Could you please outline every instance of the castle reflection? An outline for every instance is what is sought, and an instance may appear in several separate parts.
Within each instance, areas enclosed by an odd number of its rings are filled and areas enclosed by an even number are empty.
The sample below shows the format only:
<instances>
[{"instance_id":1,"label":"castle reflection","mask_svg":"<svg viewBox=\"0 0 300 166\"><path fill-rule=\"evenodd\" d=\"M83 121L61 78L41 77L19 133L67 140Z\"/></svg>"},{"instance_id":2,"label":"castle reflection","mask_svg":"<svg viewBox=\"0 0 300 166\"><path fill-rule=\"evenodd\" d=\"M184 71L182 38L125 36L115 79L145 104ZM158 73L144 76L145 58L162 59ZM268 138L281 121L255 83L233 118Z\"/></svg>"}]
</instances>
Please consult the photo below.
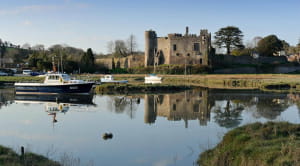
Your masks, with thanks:
<instances>
[{"instance_id":1,"label":"castle reflection","mask_svg":"<svg viewBox=\"0 0 300 166\"><path fill-rule=\"evenodd\" d=\"M208 102L208 89L198 89L196 90L191 90L180 93L173 94L157 95L145 95L145 107L144 122L150 124L155 122L157 116L165 117L169 120L173 121L177 121L184 120L185 124L185 127L188 127L188 120L199 120L199 125L206 125L210 118L210 105Z\"/></svg>"},{"instance_id":2,"label":"castle reflection","mask_svg":"<svg viewBox=\"0 0 300 166\"><path fill-rule=\"evenodd\" d=\"M200 88L179 93L159 95L149 95L147 93L144 97L145 106L144 122L148 124L155 123L157 116L164 117L171 121L179 121L184 120L186 129L188 126L188 120L198 120L200 125L206 125L211 119L222 127L231 128L238 126L243 119L242 112L249 112L253 118L263 118L271 120L275 119L290 106L298 103L295 94L282 93L264 92L257 90L230 90L208 89Z\"/></svg>"}]
</instances>

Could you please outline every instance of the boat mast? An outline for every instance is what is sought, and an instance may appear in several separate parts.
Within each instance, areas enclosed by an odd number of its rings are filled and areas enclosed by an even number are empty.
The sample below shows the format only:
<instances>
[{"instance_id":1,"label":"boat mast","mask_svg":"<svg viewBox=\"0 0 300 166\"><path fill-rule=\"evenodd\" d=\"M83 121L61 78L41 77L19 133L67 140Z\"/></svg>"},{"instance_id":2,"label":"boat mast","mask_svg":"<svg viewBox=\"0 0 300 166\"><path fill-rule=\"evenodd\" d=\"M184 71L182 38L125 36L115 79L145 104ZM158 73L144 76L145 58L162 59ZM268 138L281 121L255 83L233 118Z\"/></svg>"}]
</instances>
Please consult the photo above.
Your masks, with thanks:
<instances>
[{"instance_id":1,"label":"boat mast","mask_svg":"<svg viewBox=\"0 0 300 166\"><path fill-rule=\"evenodd\" d=\"M53 72L56 72L56 68L54 59L54 55L52 58L52 68Z\"/></svg>"},{"instance_id":2,"label":"boat mast","mask_svg":"<svg viewBox=\"0 0 300 166\"><path fill-rule=\"evenodd\" d=\"M62 59L62 55L60 56L61 62L61 71L63 74L63 68Z\"/></svg>"}]
</instances>

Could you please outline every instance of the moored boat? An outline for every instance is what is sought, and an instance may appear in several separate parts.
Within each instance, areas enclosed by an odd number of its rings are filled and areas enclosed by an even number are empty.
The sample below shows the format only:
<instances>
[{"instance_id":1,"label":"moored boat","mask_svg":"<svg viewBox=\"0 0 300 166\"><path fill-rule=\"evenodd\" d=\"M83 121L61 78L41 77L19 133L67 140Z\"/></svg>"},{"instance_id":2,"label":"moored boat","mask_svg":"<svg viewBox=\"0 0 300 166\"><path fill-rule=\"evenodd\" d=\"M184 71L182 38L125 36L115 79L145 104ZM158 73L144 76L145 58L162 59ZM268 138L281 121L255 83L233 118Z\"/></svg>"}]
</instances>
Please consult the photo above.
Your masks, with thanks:
<instances>
[{"instance_id":1,"label":"moored boat","mask_svg":"<svg viewBox=\"0 0 300 166\"><path fill-rule=\"evenodd\" d=\"M91 91L92 87L95 84L92 82L88 82L81 80L72 80L68 74L56 73L50 73L52 74L47 74L43 83L14 83L16 94L63 94L61 93L68 94L78 94L87 94Z\"/></svg>"},{"instance_id":2,"label":"moored boat","mask_svg":"<svg viewBox=\"0 0 300 166\"><path fill-rule=\"evenodd\" d=\"M162 83L162 77L159 77L155 74L149 74L149 75L145 77L145 81L146 85L147 83L151 84Z\"/></svg>"},{"instance_id":3,"label":"moored boat","mask_svg":"<svg viewBox=\"0 0 300 166\"><path fill-rule=\"evenodd\" d=\"M128 83L128 80L115 80L113 76L114 75L106 75L100 79L101 83Z\"/></svg>"}]
</instances>

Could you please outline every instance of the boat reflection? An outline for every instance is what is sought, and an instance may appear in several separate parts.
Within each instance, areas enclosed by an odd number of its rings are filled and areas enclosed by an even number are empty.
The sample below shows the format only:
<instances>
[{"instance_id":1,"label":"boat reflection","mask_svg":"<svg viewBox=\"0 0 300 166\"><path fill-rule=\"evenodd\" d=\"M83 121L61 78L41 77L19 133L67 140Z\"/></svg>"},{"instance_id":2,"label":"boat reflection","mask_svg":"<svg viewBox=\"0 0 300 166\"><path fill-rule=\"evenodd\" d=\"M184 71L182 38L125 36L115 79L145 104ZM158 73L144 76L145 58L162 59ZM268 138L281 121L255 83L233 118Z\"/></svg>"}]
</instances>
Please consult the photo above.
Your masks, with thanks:
<instances>
[{"instance_id":1,"label":"boat reflection","mask_svg":"<svg viewBox=\"0 0 300 166\"><path fill-rule=\"evenodd\" d=\"M67 113L69 111L88 111L87 107L96 105L93 102L93 95L41 95L18 95L18 93L15 97L15 103L20 104L44 104L45 113L46 111L50 117L51 115L52 117L52 122L55 123L59 121L55 118L58 116L56 115L61 113L63 114Z\"/></svg>"}]
</instances>

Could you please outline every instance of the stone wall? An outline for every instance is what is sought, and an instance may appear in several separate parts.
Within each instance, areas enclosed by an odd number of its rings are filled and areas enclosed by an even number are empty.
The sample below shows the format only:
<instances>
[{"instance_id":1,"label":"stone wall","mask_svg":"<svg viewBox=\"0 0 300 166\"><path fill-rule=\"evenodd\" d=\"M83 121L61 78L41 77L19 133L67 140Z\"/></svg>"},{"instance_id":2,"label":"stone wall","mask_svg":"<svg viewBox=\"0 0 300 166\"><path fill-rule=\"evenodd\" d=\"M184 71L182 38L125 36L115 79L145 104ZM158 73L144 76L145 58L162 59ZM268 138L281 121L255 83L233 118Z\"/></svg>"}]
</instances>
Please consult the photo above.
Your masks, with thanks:
<instances>
[{"instance_id":1,"label":"stone wall","mask_svg":"<svg viewBox=\"0 0 300 166\"><path fill-rule=\"evenodd\" d=\"M223 65L245 64L250 64L254 65L259 64L277 64L288 63L287 58L283 56L265 57L260 56L259 58L254 58L250 56L241 56L223 55L214 55L216 56L211 56L210 58L212 66Z\"/></svg>"},{"instance_id":2,"label":"stone wall","mask_svg":"<svg viewBox=\"0 0 300 166\"><path fill-rule=\"evenodd\" d=\"M119 61L120 65L120 68L127 68L140 67L144 66L144 61L145 56L143 55L129 55L131 56L120 58L106 58L96 59L96 63L102 65L107 68L110 69L112 69L112 62L114 59L115 66L116 68Z\"/></svg>"}]
</instances>

